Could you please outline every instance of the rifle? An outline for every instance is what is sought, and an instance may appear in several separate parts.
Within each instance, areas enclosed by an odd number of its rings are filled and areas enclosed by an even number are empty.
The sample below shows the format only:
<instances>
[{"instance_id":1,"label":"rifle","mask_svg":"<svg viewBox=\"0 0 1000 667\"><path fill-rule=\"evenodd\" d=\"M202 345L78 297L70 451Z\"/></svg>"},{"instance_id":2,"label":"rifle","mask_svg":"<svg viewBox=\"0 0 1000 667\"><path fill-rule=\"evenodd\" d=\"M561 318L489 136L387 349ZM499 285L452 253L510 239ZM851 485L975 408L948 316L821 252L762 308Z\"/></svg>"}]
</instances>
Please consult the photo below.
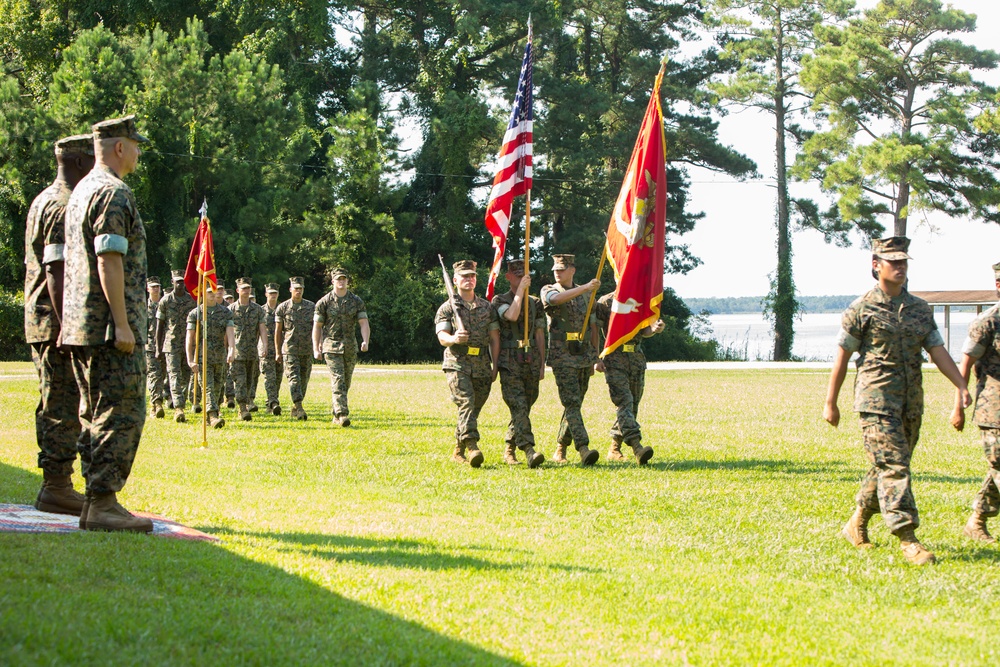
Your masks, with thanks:
<instances>
[{"instance_id":1,"label":"rifle","mask_svg":"<svg viewBox=\"0 0 1000 667\"><path fill-rule=\"evenodd\" d=\"M456 304L456 298L454 287L450 276L449 276L441 254L438 254L440 264L442 269L443 279L449 299L453 306L454 312L457 322L457 329L456 333L464 332L466 330L459 311L455 308Z\"/></svg>"}]
</instances>

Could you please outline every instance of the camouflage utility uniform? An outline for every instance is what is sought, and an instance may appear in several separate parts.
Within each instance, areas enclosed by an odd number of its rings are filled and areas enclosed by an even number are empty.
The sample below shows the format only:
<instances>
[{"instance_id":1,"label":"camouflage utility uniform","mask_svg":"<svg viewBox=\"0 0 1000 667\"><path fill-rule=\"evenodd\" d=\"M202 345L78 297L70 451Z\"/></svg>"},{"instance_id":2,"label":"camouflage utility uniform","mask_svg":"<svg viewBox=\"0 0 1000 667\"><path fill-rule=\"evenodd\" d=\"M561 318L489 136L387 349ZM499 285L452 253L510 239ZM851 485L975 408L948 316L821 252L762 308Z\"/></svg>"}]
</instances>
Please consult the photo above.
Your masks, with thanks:
<instances>
[{"instance_id":1,"label":"camouflage utility uniform","mask_svg":"<svg viewBox=\"0 0 1000 667\"><path fill-rule=\"evenodd\" d=\"M283 341L281 350L285 372L288 380L292 402L297 404L302 402L306 394L312 368L313 352L311 336L315 309L315 303L303 298L298 304L290 299L279 304L275 310L275 322L281 322L283 329Z\"/></svg>"},{"instance_id":2,"label":"camouflage utility uniform","mask_svg":"<svg viewBox=\"0 0 1000 667\"><path fill-rule=\"evenodd\" d=\"M838 344L849 353L858 352L854 410L860 414L865 450L872 465L864 477L856 501L859 507L872 513L881 512L888 527L895 534L906 528L917 529L919 518L911 487L910 461L919 436L923 410L922 351L944 344L933 317L933 311L927 303L904 290L898 297L892 298L877 287L852 303L843 314Z\"/></svg>"},{"instance_id":3,"label":"camouflage utility uniform","mask_svg":"<svg viewBox=\"0 0 1000 667\"><path fill-rule=\"evenodd\" d=\"M205 320L199 307L192 309L187 317L187 331L198 331L199 335L206 335L207 339L205 365L202 371L206 400L205 409L208 414L219 413L225 385L225 371L228 349L227 328L234 326L233 314L224 304L219 303L207 309L207 331L203 334L200 329ZM202 364L200 347L203 341L199 341L197 363Z\"/></svg>"},{"instance_id":4,"label":"camouflage utility uniform","mask_svg":"<svg viewBox=\"0 0 1000 667\"><path fill-rule=\"evenodd\" d=\"M167 376L165 359L156 357L156 327L158 307L159 303L154 303L151 299L147 299L147 336L145 346L145 353L147 369L147 390L150 402L155 404L169 397L165 391L170 385L166 384Z\"/></svg>"},{"instance_id":5,"label":"camouflage utility uniform","mask_svg":"<svg viewBox=\"0 0 1000 667\"><path fill-rule=\"evenodd\" d=\"M549 333L547 357L547 363L552 369L556 382L560 401L564 409L560 423L556 442L562 447L567 447L572 443L577 450L589 445L589 437L583 421L581 410L597 356L591 341L589 324L584 328L584 319L588 306L590 295L585 293L559 305L553 305L550 298L566 289L557 283L542 287L540 297L547 317ZM567 333L578 334L584 329L584 341L567 341ZM592 313L590 323L595 321Z\"/></svg>"},{"instance_id":6,"label":"camouflage utility uniform","mask_svg":"<svg viewBox=\"0 0 1000 667\"><path fill-rule=\"evenodd\" d=\"M973 360L977 381L974 421L981 431L984 453L990 468L974 501L972 508L986 518L995 517L1000 513L1000 334L1000 305L992 307L975 320L970 326L963 352Z\"/></svg>"},{"instance_id":7,"label":"camouflage utility uniform","mask_svg":"<svg viewBox=\"0 0 1000 667\"><path fill-rule=\"evenodd\" d=\"M641 441L641 433L637 418L639 406L644 390L645 373L647 364L645 356L641 348L642 336L638 334L603 358L605 379L607 383L611 400L616 408L616 418L611 430L612 440L619 445L624 442L635 449ZM611 306L614 296L613 292L600 297L595 305L594 313L600 328L606 333L611 313Z\"/></svg>"},{"instance_id":8,"label":"camouflage utility uniform","mask_svg":"<svg viewBox=\"0 0 1000 667\"><path fill-rule=\"evenodd\" d=\"M240 406L248 406L254 398L255 378L259 373L259 364L258 347L260 335L260 325L265 319L264 309L258 304L250 302L244 307L238 300L229 306L232 316L236 346L235 357L231 368L235 389L236 402Z\"/></svg>"},{"instance_id":9,"label":"camouflage utility uniform","mask_svg":"<svg viewBox=\"0 0 1000 667\"><path fill-rule=\"evenodd\" d=\"M65 212L72 190L66 182L57 180L37 196L29 208L25 241L25 289L24 326L26 342L31 346L32 357L38 375L40 399L35 411L36 440L39 448L37 466L50 475L71 476L77 453L77 441L81 434L81 425L78 414L80 394L74 378L73 367L69 352L55 347L61 328L47 289L44 263L65 261ZM82 472L86 477L89 449L82 448Z\"/></svg>"},{"instance_id":10,"label":"camouflage utility uniform","mask_svg":"<svg viewBox=\"0 0 1000 667\"><path fill-rule=\"evenodd\" d=\"M72 347L74 371L82 396L81 414L83 425L89 436L83 446L90 461L87 483L88 492L103 494L120 491L129 476L145 422L145 359L143 347L147 331L146 312L146 235L132 191L111 169L98 165L75 187L67 208L63 343ZM115 339L110 306L105 297L98 274L98 255L109 252L122 254L126 315L136 343L132 354L124 354L108 343Z\"/></svg>"},{"instance_id":11,"label":"camouflage utility uniform","mask_svg":"<svg viewBox=\"0 0 1000 667\"><path fill-rule=\"evenodd\" d=\"M458 408L458 417L455 435L458 444L465 447L476 446L480 438L478 427L478 417L489 396L493 379L490 352L490 332L499 330L496 312L488 301L478 296L470 303L456 296L455 301L461 302L458 308L450 299L440 306L435 317L435 331L452 333L458 329L458 316L470 336L466 344L455 344L444 348L442 369L446 374L452 400Z\"/></svg>"},{"instance_id":12,"label":"camouflage utility uniform","mask_svg":"<svg viewBox=\"0 0 1000 667\"><path fill-rule=\"evenodd\" d=\"M342 297L337 297L335 291L331 291L317 302L315 308L314 321L322 325L323 337L322 348L323 356L331 375L332 409L335 417L344 418L349 415L348 398L353 372L357 361L358 347L355 331L359 321L368 319L363 300L352 292L348 292Z\"/></svg>"},{"instance_id":13,"label":"camouflage utility uniform","mask_svg":"<svg viewBox=\"0 0 1000 667\"><path fill-rule=\"evenodd\" d=\"M165 294L157 305L156 316L166 330L162 345L170 386L173 408L182 409L186 406L188 388L191 381L191 371L188 365L185 349L186 331L186 319L191 310L198 304L185 289L179 295L172 291Z\"/></svg>"},{"instance_id":14,"label":"camouflage utility uniform","mask_svg":"<svg viewBox=\"0 0 1000 667\"><path fill-rule=\"evenodd\" d=\"M538 398L540 377L543 358L540 350L535 349L536 332L546 330L546 320L538 298L528 296L529 349L520 348L524 333L523 317L514 323L505 319L504 315L513 302L515 295L512 290L504 294L494 296L492 304L497 313L500 342L498 365L503 400L508 407L511 416L505 438L506 444L523 450L536 446L530 419L530 410Z\"/></svg>"},{"instance_id":15,"label":"camouflage utility uniform","mask_svg":"<svg viewBox=\"0 0 1000 667\"><path fill-rule=\"evenodd\" d=\"M279 393L283 370L283 364L280 358L276 359L274 342L275 328L275 313L277 304L273 309L265 303L261 306L264 312L267 338L261 349L257 350L261 353L260 366L260 372L264 377L264 385L268 407L274 408L279 402Z\"/></svg>"}]
</instances>

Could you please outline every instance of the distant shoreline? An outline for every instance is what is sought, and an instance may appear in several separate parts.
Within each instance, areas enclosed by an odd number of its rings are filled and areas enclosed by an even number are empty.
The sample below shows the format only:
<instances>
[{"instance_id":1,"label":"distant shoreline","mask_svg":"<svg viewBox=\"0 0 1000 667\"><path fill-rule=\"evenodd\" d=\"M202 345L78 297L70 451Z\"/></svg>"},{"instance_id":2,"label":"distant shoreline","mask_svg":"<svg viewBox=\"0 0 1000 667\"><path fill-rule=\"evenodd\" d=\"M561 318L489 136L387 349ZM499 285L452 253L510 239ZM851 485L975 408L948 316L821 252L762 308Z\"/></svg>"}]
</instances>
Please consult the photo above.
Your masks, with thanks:
<instances>
[{"instance_id":1,"label":"distant shoreline","mask_svg":"<svg viewBox=\"0 0 1000 667\"><path fill-rule=\"evenodd\" d=\"M698 315L705 311L712 315L733 314L760 314L764 312L764 296L748 296L744 297L681 298L694 315ZM860 295L853 295L796 296L800 305L799 314L814 313L841 313L850 303ZM952 312L963 312L966 308L957 306L952 308ZM975 310L974 306L969 306L968 310Z\"/></svg>"}]
</instances>

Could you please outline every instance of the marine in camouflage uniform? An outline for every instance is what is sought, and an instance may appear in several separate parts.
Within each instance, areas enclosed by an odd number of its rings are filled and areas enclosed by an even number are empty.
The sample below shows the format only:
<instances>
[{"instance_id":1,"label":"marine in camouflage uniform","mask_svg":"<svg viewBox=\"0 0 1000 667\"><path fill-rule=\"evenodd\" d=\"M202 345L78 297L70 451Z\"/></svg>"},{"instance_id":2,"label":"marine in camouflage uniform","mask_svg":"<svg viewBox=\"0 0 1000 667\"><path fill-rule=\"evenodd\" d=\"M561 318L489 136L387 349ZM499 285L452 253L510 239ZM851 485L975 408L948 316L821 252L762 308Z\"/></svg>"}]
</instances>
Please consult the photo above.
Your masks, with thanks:
<instances>
[{"instance_id":1,"label":"marine in camouflage uniform","mask_svg":"<svg viewBox=\"0 0 1000 667\"><path fill-rule=\"evenodd\" d=\"M36 197L29 208L25 237L24 331L38 375L40 399L35 411L36 440L38 445L37 466L43 470L43 483L34 505L38 510L80 516L85 498L73 489L71 477L78 450L78 441L84 433L79 418L80 393L74 378L72 360L68 351L57 346L59 337L65 253L65 212L73 188L93 166L93 135L79 135L59 140L54 147L58 167L55 181ZM82 474L87 475L89 459L81 457ZM80 452L85 457L90 451L85 445Z\"/></svg>"},{"instance_id":2,"label":"marine in camouflage uniform","mask_svg":"<svg viewBox=\"0 0 1000 667\"><path fill-rule=\"evenodd\" d=\"M484 457L479 447L478 415L489 396L492 383L496 377L499 352L499 325L496 312L488 301L475 295L476 277L476 261L462 260L453 264L456 295L438 308L435 318L435 330L440 344L444 347L443 366L453 402L458 408L458 419L455 433L456 443L452 459L478 468L483 464Z\"/></svg>"},{"instance_id":3,"label":"marine in camouflage uniform","mask_svg":"<svg viewBox=\"0 0 1000 667\"><path fill-rule=\"evenodd\" d=\"M660 332L664 326L661 319L651 326L643 328L638 335L624 342L597 363L596 368L604 373L611 400L616 408L616 418L611 429L612 444L608 454L609 460L618 461L625 460L620 448L623 443L631 448L639 465L645 465L653 456L653 448L641 444L642 434L637 418L640 402L644 391L646 359L641 347L642 339ZM594 310L598 325L606 339L615 292L610 292L597 300Z\"/></svg>"},{"instance_id":4,"label":"marine in camouflage uniform","mask_svg":"<svg viewBox=\"0 0 1000 667\"><path fill-rule=\"evenodd\" d=\"M996 542L987 529L987 519L1000 515L1000 303L992 307L973 321L969 328L968 335L963 347L963 355L959 368L965 382L968 382L973 367L977 377L974 421L980 430L983 449L989 467L982 485L973 502L972 513L963 529L963 534L971 539L988 543ZM964 429L965 417L960 392L956 392L956 402L951 423L959 430ZM1000 262L993 265L996 288L1000 294Z\"/></svg>"},{"instance_id":5,"label":"marine in camouflage uniform","mask_svg":"<svg viewBox=\"0 0 1000 667\"><path fill-rule=\"evenodd\" d=\"M961 375L945 348L928 304L905 290L909 240L904 237L891 237L873 242L872 270L879 282L875 288L852 303L843 314L841 332L824 410L824 418L835 427L840 422L837 400L851 354L858 353L854 408L860 415L864 445L871 466L863 479L856 500L856 510L841 534L857 548L870 548L866 525L871 517L880 511L889 529L900 541L905 557L914 564L932 563L936 559L916 538L914 531L919 525L919 517L911 487L910 461L919 436L923 411L922 350L926 350L939 369L957 386L961 387ZM962 387L964 402L968 403L968 392Z\"/></svg>"},{"instance_id":6,"label":"marine in camouflage uniform","mask_svg":"<svg viewBox=\"0 0 1000 667\"><path fill-rule=\"evenodd\" d=\"M248 421L252 420L251 411L252 389L255 385L255 379L259 374L259 362L258 349L260 342L267 338L267 330L264 323L265 315L263 308L249 300L250 283L248 278L237 279L238 299L229 306L234 324L235 342L235 356L230 368L235 386L236 400L240 410L241 420Z\"/></svg>"},{"instance_id":7,"label":"marine in camouflage uniform","mask_svg":"<svg viewBox=\"0 0 1000 667\"><path fill-rule=\"evenodd\" d=\"M198 304L185 288L183 271L173 270L172 275L172 291L161 298L156 310L157 326L157 356L164 359L170 384L171 402L175 410L175 420L179 422L185 421L185 410L188 390L192 379L185 352L186 328L186 315Z\"/></svg>"},{"instance_id":8,"label":"marine in camouflage uniform","mask_svg":"<svg viewBox=\"0 0 1000 667\"><path fill-rule=\"evenodd\" d=\"M122 489L129 477L146 418L144 341L147 332L146 311L146 234L132 191L121 179L134 170L140 154L139 143L147 140L135 129L134 116L94 124L96 164L93 170L79 182L68 203L66 218L66 277L64 297L63 343L71 348L75 377L81 393L81 421L88 436L82 444L90 461L87 473L87 503L81 515L81 524L89 530L152 531L152 521L130 515L117 501L116 493ZM106 267L105 276L121 276L121 281L103 280L98 266Z\"/></svg>"},{"instance_id":9,"label":"marine in camouflage uniform","mask_svg":"<svg viewBox=\"0 0 1000 667\"><path fill-rule=\"evenodd\" d=\"M599 452L589 449L589 437L584 424L581 409L597 359L597 344L596 321L592 313L586 329L584 323L589 302L589 294L600 286L600 281L596 278L582 286L572 283L575 272L575 255L561 254L553 256L554 262L553 270L557 283L543 286L540 297L547 317L549 332L547 363L553 370L561 403L564 408L557 437L557 449L552 461L559 463L566 463L565 453L568 446L574 444L584 465L592 465L599 459ZM582 331L584 338L579 340Z\"/></svg>"},{"instance_id":10,"label":"marine in camouflage uniform","mask_svg":"<svg viewBox=\"0 0 1000 667\"><path fill-rule=\"evenodd\" d=\"M349 277L345 269L335 268L331 273L334 289L316 303L314 318L313 337L314 356L325 360L331 376L333 422L344 427L350 426L348 402L347 398L358 353L358 345L354 330L359 327L362 335L361 352L367 352L371 333L367 313L362 299L347 289Z\"/></svg>"},{"instance_id":11,"label":"marine in camouflage uniform","mask_svg":"<svg viewBox=\"0 0 1000 667\"><path fill-rule=\"evenodd\" d=\"M280 354L276 354L275 341L275 311L277 307L278 287L277 283L268 283L265 288L266 302L262 305L265 315L265 325L267 329L267 336L266 343L259 351L261 355L260 366L260 372L263 376L267 403L267 414L281 415L281 408L279 402L280 385L283 373L283 364Z\"/></svg>"},{"instance_id":12,"label":"marine in camouflage uniform","mask_svg":"<svg viewBox=\"0 0 1000 667\"><path fill-rule=\"evenodd\" d=\"M225 381L225 366L234 359L235 342L233 313L223 304L217 302L217 294L210 282L206 284L205 307L208 315L202 313L203 308L195 306L187 316L187 336L186 351L189 365L193 373L198 373L202 355L197 336L205 336L204 372L201 376L205 390L205 410L210 425L214 428L222 428L226 422L219 416ZM203 334L201 327L206 327Z\"/></svg>"},{"instance_id":13,"label":"marine in camouflage uniform","mask_svg":"<svg viewBox=\"0 0 1000 667\"><path fill-rule=\"evenodd\" d=\"M512 288L508 292L494 296L491 302L498 315L500 348L498 364L502 396L511 416L506 434L504 460L511 465L518 465L514 449L521 449L525 454L530 468L536 468L544 462L544 456L534 450L535 442L530 419L530 410L538 398L539 382L544 377L545 359L545 338L546 320L539 300L529 295L530 277L525 277L523 260L508 261L506 277ZM524 298L528 300L527 314L529 345L524 346Z\"/></svg>"},{"instance_id":14,"label":"marine in camouflage uniform","mask_svg":"<svg viewBox=\"0 0 1000 667\"><path fill-rule=\"evenodd\" d=\"M227 363L224 370L225 378L225 396L227 403L227 407L231 409L236 407L236 393L233 369L232 364ZM217 300L219 304L228 308L235 300L230 291L220 282L217 283L218 293Z\"/></svg>"},{"instance_id":15,"label":"marine in camouflage uniform","mask_svg":"<svg viewBox=\"0 0 1000 667\"><path fill-rule=\"evenodd\" d=\"M164 418L164 412L162 403L164 396L164 383L167 376L165 360L156 354L156 315L159 302L162 298L161 282L157 276L150 276L147 280L147 336L145 346L145 351L147 370L147 389L151 405L151 410L156 418Z\"/></svg>"},{"instance_id":16,"label":"marine in camouflage uniform","mask_svg":"<svg viewBox=\"0 0 1000 667\"><path fill-rule=\"evenodd\" d=\"M279 304L275 311L275 347L281 354L293 405L291 412L292 417L299 420L307 420L307 415L302 406L307 390L312 368L313 357L312 334L315 306L314 302L303 298L304 280L300 277L292 277L290 281L292 298Z\"/></svg>"}]
</instances>

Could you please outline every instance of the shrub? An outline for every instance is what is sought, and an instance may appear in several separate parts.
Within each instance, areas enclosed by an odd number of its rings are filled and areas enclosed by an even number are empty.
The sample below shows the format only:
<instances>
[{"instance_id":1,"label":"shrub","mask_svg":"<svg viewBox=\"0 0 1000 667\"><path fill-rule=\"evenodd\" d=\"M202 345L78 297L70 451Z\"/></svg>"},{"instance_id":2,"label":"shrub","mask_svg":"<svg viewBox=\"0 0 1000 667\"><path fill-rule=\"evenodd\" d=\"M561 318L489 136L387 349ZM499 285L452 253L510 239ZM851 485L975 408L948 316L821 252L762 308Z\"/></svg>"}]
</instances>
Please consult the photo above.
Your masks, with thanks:
<instances>
[{"instance_id":1,"label":"shrub","mask_svg":"<svg viewBox=\"0 0 1000 667\"><path fill-rule=\"evenodd\" d=\"M10 292L0 287L0 361L21 361L30 360L30 351L25 341L24 328L24 303L23 294L19 292Z\"/></svg>"}]
</instances>

